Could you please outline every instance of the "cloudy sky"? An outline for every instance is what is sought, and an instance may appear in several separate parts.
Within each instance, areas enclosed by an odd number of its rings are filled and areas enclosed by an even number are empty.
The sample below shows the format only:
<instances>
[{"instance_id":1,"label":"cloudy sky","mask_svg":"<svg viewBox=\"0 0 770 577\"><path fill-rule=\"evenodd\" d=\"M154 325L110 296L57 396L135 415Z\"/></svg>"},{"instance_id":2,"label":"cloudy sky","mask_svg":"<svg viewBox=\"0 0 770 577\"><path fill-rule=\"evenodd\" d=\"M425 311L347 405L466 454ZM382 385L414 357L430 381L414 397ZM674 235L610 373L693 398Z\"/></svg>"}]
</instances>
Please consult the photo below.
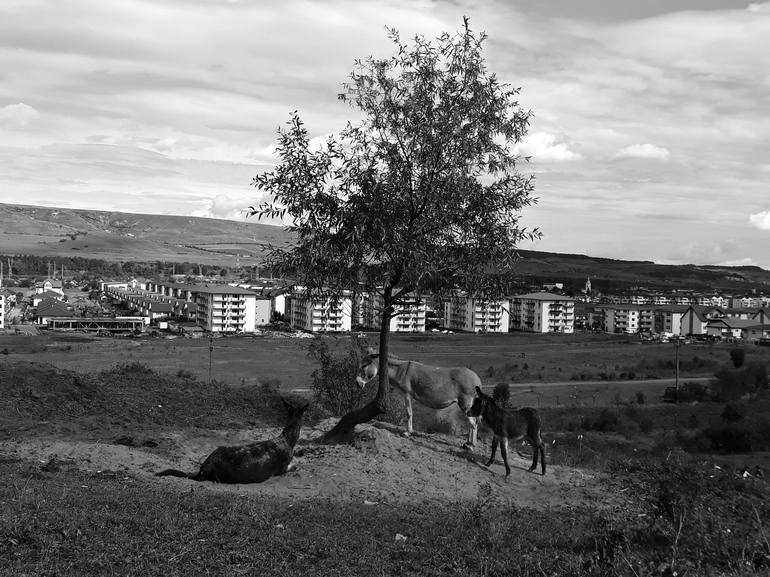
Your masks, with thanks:
<instances>
[{"instance_id":1,"label":"cloudy sky","mask_svg":"<svg viewBox=\"0 0 770 577\"><path fill-rule=\"evenodd\" d=\"M270 167L276 130L296 108L312 134L321 135L340 130L353 111L336 97L356 58L391 54L384 26L398 27L404 37L419 33L429 36L459 29L465 14L474 29L487 31L486 55L490 69L521 90L520 103L536 114L520 151L534 158L523 170L536 174L538 204L524 213L525 225L542 228L544 239L527 248L669 263L756 264L770 269L770 3L729 0L318 0L249 1L245 0L0 0L0 202L243 219L243 208L260 200L250 185L253 175Z\"/></svg>"}]
</instances>

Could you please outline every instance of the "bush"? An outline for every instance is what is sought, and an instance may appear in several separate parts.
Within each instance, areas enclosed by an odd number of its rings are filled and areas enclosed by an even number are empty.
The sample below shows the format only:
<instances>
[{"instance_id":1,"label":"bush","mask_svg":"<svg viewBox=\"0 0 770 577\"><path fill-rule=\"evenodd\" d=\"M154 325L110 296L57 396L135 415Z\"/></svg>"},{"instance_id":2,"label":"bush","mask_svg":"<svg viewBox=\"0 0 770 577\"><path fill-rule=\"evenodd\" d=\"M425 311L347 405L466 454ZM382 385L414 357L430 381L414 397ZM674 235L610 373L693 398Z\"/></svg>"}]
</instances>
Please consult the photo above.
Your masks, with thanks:
<instances>
[{"instance_id":1,"label":"bush","mask_svg":"<svg viewBox=\"0 0 770 577\"><path fill-rule=\"evenodd\" d=\"M346 350L339 352L333 352L330 348L327 339L318 338L311 343L307 354L319 364L319 368L313 371L311 388L316 402L335 416L340 416L361 405L366 398L366 393L372 386L360 387L356 381L356 377L361 363L366 354L366 341L361 339L350 339Z\"/></svg>"},{"instance_id":2,"label":"bush","mask_svg":"<svg viewBox=\"0 0 770 577\"><path fill-rule=\"evenodd\" d=\"M745 350L741 348L736 348L731 350L729 354L734 367L739 368L744 365L745 357Z\"/></svg>"},{"instance_id":3,"label":"bush","mask_svg":"<svg viewBox=\"0 0 770 577\"><path fill-rule=\"evenodd\" d=\"M734 403L727 403L724 408L721 414L722 421L729 423L736 422L744 418L744 413L741 407L740 407Z\"/></svg>"},{"instance_id":4,"label":"bush","mask_svg":"<svg viewBox=\"0 0 770 577\"><path fill-rule=\"evenodd\" d=\"M705 436L711 441L711 450L722 450L734 453L744 453L752 451L751 435L748 427L744 424L731 423L726 425L710 427L704 431Z\"/></svg>"},{"instance_id":5,"label":"bush","mask_svg":"<svg viewBox=\"0 0 770 577\"><path fill-rule=\"evenodd\" d=\"M769 380L767 366L759 361L735 368L723 368L716 372L712 385L719 400L730 401L738 399L745 395L754 395L763 390L767 389Z\"/></svg>"},{"instance_id":6,"label":"bush","mask_svg":"<svg viewBox=\"0 0 770 577\"><path fill-rule=\"evenodd\" d=\"M710 400L711 396L709 388L701 383L693 381L687 381L679 389L679 402L687 403L688 402L704 402Z\"/></svg>"},{"instance_id":7,"label":"bush","mask_svg":"<svg viewBox=\"0 0 770 577\"><path fill-rule=\"evenodd\" d=\"M608 432L617 431L620 420L620 416L615 410L608 408L604 408L600 413L596 420L594 422L592 428L597 431L604 432Z\"/></svg>"}]
</instances>

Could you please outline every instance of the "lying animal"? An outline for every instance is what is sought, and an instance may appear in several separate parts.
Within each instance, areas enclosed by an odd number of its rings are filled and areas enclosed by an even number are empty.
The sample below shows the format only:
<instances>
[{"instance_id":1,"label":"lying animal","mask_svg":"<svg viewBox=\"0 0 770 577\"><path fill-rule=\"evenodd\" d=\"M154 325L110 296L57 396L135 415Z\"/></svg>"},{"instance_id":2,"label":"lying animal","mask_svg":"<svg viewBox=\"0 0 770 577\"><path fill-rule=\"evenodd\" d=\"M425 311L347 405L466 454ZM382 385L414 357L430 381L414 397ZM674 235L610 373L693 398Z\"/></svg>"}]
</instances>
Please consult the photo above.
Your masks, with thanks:
<instances>
[{"instance_id":1,"label":"lying animal","mask_svg":"<svg viewBox=\"0 0 770 577\"><path fill-rule=\"evenodd\" d=\"M213 451L205 460L197 473L187 473L174 469L168 469L155 474L158 476L171 476L187 478L197 481L210 481L224 483L260 483L275 475L282 475L288 471L294 454L294 449L299 437L303 415L308 406L307 402L299 408L281 399L288 412L288 422L280 435L272 439L240 446L222 446Z\"/></svg>"},{"instance_id":2,"label":"lying animal","mask_svg":"<svg viewBox=\"0 0 770 577\"><path fill-rule=\"evenodd\" d=\"M528 471L535 471L540 456L541 460L542 475L545 475L546 467L544 445L541 436L541 421L536 409L527 407L514 410L507 410L498 406L493 398L483 393L480 387L476 387L476 396L468 413L471 417L481 417L494 434L491 457L486 464L487 468L493 463L498 444L506 470L506 477L511 473L507 457L508 444L525 438L533 449L533 462Z\"/></svg>"}]
</instances>

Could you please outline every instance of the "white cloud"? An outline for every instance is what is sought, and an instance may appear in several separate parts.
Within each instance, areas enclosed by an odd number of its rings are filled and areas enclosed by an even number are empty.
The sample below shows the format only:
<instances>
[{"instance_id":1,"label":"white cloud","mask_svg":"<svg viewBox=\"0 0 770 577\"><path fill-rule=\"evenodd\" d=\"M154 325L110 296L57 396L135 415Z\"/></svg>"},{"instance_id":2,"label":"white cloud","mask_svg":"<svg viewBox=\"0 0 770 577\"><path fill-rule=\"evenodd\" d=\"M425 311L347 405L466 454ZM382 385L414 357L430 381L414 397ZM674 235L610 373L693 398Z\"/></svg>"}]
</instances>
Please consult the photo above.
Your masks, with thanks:
<instances>
[{"instance_id":1,"label":"white cloud","mask_svg":"<svg viewBox=\"0 0 770 577\"><path fill-rule=\"evenodd\" d=\"M651 144L647 143L643 144L634 144L621 149L615 155L616 158L636 158L662 160L668 160L670 156L670 153L668 149Z\"/></svg>"},{"instance_id":2,"label":"white cloud","mask_svg":"<svg viewBox=\"0 0 770 577\"><path fill-rule=\"evenodd\" d=\"M21 103L11 104L0 108L0 126L4 126L10 128L25 128L40 117L39 112L31 106Z\"/></svg>"},{"instance_id":3,"label":"white cloud","mask_svg":"<svg viewBox=\"0 0 770 577\"><path fill-rule=\"evenodd\" d=\"M514 148L514 152L523 156L532 157L533 162L559 162L577 160L581 155L571 150L563 138L547 132L536 132L526 136L523 141Z\"/></svg>"},{"instance_id":4,"label":"white cloud","mask_svg":"<svg viewBox=\"0 0 770 577\"><path fill-rule=\"evenodd\" d=\"M748 257L739 259L729 260L717 263L716 264L720 266L736 267L745 266L758 266L756 262L753 258Z\"/></svg>"},{"instance_id":5,"label":"white cloud","mask_svg":"<svg viewBox=\"0 0 770 577\"><path fill-rule=\"evenodd\" d=\"M209 205L207 209L203 211L199 211L195 216L202 216L214 218L234 220L243 220L247 217L248 206L254 205L254 194L249 197L239 197L237 198L220 194L207 201Z\"/></svg>"},{"instance_id":6,"label":"white cloud","mask_svg":"<svg viewBox=\"0 0 770 577\"><path fill-rule=\"evenodd\" d=\"M761 230L770 230L770 210L768 210L749 215L749 223L757 228Z\"/></svg>"}]
</instances>

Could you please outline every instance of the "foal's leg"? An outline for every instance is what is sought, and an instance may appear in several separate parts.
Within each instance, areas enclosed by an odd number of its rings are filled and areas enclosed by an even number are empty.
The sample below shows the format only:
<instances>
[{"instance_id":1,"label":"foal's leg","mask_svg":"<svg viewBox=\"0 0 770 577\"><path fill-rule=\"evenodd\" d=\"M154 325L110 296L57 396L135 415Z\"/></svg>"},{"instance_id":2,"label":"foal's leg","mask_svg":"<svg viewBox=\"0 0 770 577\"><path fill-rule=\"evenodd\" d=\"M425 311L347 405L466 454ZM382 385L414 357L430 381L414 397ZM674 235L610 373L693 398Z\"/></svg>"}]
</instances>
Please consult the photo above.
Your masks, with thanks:
<instances>
[{"instance_id":1,"label":"foal's leg","mask_svg":"<svg viewBox=\"0 0 770 577\"><path fill-rule=\"evenodd\" d=\"M536 445L537 443L536 451L539 451L541 459L541 471L543 476L545 475L546 471L545 446L545 444L542 439L538 431L536 438ZM533 464L534 469L535 464Z\"/></svg>"},{"instance_id":2,"label":"foal's leg","mask_svg":"<svg viewBox=\"0 0 770 577\"><path fill-rule=\"evenodd\" d=\"M497 436L493 436L492 443L492 448L491 455L489 460L486 464L486 467L489 467L494 462L495 454L497 450L498 444L498 440Z\"/></svg>"},{"instance_id":3,"label":"foal's leg","mask_svg":"<svg viewBox=\"0 0 770 577\"><path fill-rule=\"evenodd\" d=\"M527 440L531 447L533 451L533 461L529 471L533 471L537 468L538 460L540 449L540 447L534 439L528 436Z\"/></svg>"},{"instance_id":4,"label":"foal's leg","mask_svg":"<svg viewBox=\"0 0 770 577\"><path fill-rule=\"evenodd\" d=\"M506 472L506 477L510 476L510 467L508 463L508 439L504 436L500 441L500 446L502 458L505 466Z\"/></svg>"}]
</instances>

